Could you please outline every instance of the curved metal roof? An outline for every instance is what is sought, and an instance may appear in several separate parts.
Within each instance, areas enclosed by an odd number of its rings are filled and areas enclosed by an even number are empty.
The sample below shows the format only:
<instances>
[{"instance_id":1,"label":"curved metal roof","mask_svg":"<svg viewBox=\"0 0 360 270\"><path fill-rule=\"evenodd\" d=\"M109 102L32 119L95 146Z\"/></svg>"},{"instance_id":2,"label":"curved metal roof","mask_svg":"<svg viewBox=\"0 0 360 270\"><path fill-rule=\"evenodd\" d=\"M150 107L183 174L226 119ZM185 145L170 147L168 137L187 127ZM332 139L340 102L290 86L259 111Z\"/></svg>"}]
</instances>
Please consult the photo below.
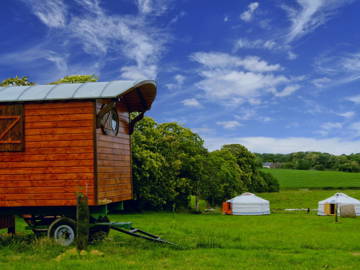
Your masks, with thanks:
<instances>
[{"instance_id":1,"label":"curved metal roof","mask_svg":"<svg viewBox=\"0 0 360 270\"><path fill-rule=\"evenodd\" d=\"M79 83L69 84L47 85L21 86L0 87L0 102L17 102L34 101L61 100L84 99L116 98L136 88L152 88L156 91L156 83L153 81L147 80L145 81L122 81L100 82Z\"/></svg>"}]
</instances>

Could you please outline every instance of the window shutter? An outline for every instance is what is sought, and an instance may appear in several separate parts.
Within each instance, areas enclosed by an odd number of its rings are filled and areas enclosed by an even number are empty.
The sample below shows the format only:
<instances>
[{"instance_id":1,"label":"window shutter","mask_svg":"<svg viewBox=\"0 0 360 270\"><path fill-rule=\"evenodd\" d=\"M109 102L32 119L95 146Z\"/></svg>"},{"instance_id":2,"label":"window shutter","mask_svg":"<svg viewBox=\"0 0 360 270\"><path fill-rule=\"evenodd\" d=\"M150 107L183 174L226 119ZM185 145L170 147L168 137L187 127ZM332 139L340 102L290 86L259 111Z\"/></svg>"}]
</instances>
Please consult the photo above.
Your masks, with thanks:
<instances>
[{"instance_id":1,"label":"window shutter","mask_svg":"<svg viewBox=\"0 0 360 270\"><path fill-rule=\"evenodd\" d=\"M16 105L0 105L0 152L11 152L24 151L24 121L23 104L18 104Z\"/></svg>"}]
</instances>

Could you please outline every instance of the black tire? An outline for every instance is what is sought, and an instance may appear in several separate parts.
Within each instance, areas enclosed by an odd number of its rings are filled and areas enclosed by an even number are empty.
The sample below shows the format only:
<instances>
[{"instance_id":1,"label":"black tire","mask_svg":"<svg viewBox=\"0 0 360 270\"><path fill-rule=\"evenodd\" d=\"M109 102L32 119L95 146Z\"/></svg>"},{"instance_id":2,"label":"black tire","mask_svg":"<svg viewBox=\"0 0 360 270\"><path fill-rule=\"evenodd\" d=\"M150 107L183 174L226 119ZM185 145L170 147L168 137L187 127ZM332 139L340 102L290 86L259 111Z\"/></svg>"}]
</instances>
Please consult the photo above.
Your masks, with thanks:
<instances>
[{"instance_id":1,"label":"black tire","mask_svg":"<svg viewBox=\"0 0 360 270\"><path fill-rule=\"evenodd\" d=\"M109 234L110 230L110 226L102 225L98 225L91 227L89 231L89 242L92 243L104 240ZM93 223L102 222L107 223L111 221L107 218L109 217L101 217L101 218L94 220L96 219L92 219L91 222Z\"/></svg>"},{"instance_id":2,"label":"black tire","mask_svg":"<svg viewBox=\"0 0 360 270\"><path fill-rule=\"evenodd\" d=\"M48 230L48 237L52 238L53 239L59 244L63 246L68 246L74 243L76 239L76 222L72 219L65 217L61 217L52 222Z\"/></svg>"}]
</instances>

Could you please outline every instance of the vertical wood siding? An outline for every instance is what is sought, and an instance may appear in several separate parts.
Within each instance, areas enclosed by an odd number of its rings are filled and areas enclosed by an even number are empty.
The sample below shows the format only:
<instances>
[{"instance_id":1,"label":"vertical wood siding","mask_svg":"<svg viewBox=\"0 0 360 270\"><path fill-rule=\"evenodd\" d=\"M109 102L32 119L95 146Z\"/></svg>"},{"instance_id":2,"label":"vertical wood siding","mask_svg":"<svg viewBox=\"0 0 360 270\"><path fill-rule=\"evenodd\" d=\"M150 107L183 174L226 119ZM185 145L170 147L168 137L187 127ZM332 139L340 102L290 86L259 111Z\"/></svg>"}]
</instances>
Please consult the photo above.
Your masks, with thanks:
<instances>
[{"instance_id":1,"label":"vertical wood siding","mask_svg":"<svg viewBox=\"0 0 360 270\"><path fill-rule=\"evenodd\" d=\"M99 127L96 132L97 138L97 190L98 204L103 204L111 202L117 202L132 199L132 186L131 163L131 159L130 138L128 130L129 126L129 114L127 108L123 103L119 103L117 109L120 122L119 132L117 136L105 135ZM97 103L97 110L101 109L102 103Z\"/></svg>"},{"instance_id":2,"label":"vertical wood siding","mask_svg":"<svg viewBox=\"0 0 360 270\"><path fill-rule=\"evenodd\" d=\"M0 152L0 207L25 206L63 206L76 204L75 196L76 192L82 192L88 195L90 206L95 204L94 188L95 184L94 165L94 103L90 101L83 101L79 102L66 102L24 104L25 142L25 152Z\"/></svg>"}]
</instances>

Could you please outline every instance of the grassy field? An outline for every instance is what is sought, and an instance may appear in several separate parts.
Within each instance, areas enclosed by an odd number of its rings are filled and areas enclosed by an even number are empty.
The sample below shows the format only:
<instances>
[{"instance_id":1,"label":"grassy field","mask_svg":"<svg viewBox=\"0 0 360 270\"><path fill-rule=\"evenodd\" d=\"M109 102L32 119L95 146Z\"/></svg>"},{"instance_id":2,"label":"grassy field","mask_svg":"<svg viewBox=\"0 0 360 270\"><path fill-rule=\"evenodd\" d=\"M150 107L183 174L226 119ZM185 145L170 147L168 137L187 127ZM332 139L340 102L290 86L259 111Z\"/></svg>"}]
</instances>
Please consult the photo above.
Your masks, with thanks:
<instances>
[{"instance_id":1,"label":"grassy field","mask_svg":"<svg viewBox=\"0 0 360 270\"><path fill-rule=\"evenodd\" d=\"M295 208L309 208L314 209L318 207L318 201L323 200L333 195L337 192L341 192L345 193L350 196L360 199L360 190L326 190L304 189L298 190L282 190L281 192L271 193L263 193L257 194L260 196L270 201L272 211L278 209Z\"/></svg>"},{"instance_id":2,"label":"grassy field","mask_svg":"<svg viewBox=\"0 0 360 270\"><path fill-rule=\"evenodd\" d=\"M284 208L317 208L317 203L339 191L360 199L360 189L330 190L320 189L327 186L340 187L360 186L359 174L327 172L276 170L268 170L279 178L282 189L279 193L261 193L260 196L270 201L272 214L268 216L226 216L214 213L210 214L152 213L115 215L110 216L112 221L132 221L136 227L161 235L165 239L179 244L181 248L160 245L114 232L104 241L90 246L87 254L79 255L73 247L64 248L55 244L47 238L36 239L30 232L24 231L24 224L20 219L17 224L18 235L14 239L0 234L0 270L20 269L24 270L31 269L84 269L89 270L110 269L169 269L174 270L179 269L248 269L274 270L289 269L359 269L360 261L360 218L352 219L341 219L336 224L333 217L319 217L314 210L309 214L302 212L285 212Z\"/></svg>"},{"instance_id":3,"label":"grassy field","mask_svg":"<svg viewBox=\"0 0 360 270\"><path fill-rule=\"evenodd\" d=\"M281 189L313 188L325 188L329 187L334 188L349 188L353 187L360 188L360 173L351 173L332 171L301 170L277 169L262 169L265 171L270 173L276 177L279 181Z\"/></svg>"},{"instance_id":4,"label":"grassy field","mask_svg":"<svg viewBox=\"0 0 360 270\"><path fill-rule=\"evenodd\" d=\"M181 245L184 249L178 249L162 246L116 233L112 233L106 241L91 246L89 250L96 250L94 254L78 255L70 248L65 248L54 245L51 241L45 239L35 240L29 235L18 236L14 241L4 237L0 242L0 269L120 269L278 269L359 269L360 261L360 235L358 231L360 220L356 219L341 219L339 223L334 223L333 217L319 217L313 214L273 214L269 216L225 216L217 214L205 215L158 213L147 213L132 215L117 215L110 218L115 221L131 220L139 227L149 231L158 233L167 239Z\"/></svg>"}]
</instances>

